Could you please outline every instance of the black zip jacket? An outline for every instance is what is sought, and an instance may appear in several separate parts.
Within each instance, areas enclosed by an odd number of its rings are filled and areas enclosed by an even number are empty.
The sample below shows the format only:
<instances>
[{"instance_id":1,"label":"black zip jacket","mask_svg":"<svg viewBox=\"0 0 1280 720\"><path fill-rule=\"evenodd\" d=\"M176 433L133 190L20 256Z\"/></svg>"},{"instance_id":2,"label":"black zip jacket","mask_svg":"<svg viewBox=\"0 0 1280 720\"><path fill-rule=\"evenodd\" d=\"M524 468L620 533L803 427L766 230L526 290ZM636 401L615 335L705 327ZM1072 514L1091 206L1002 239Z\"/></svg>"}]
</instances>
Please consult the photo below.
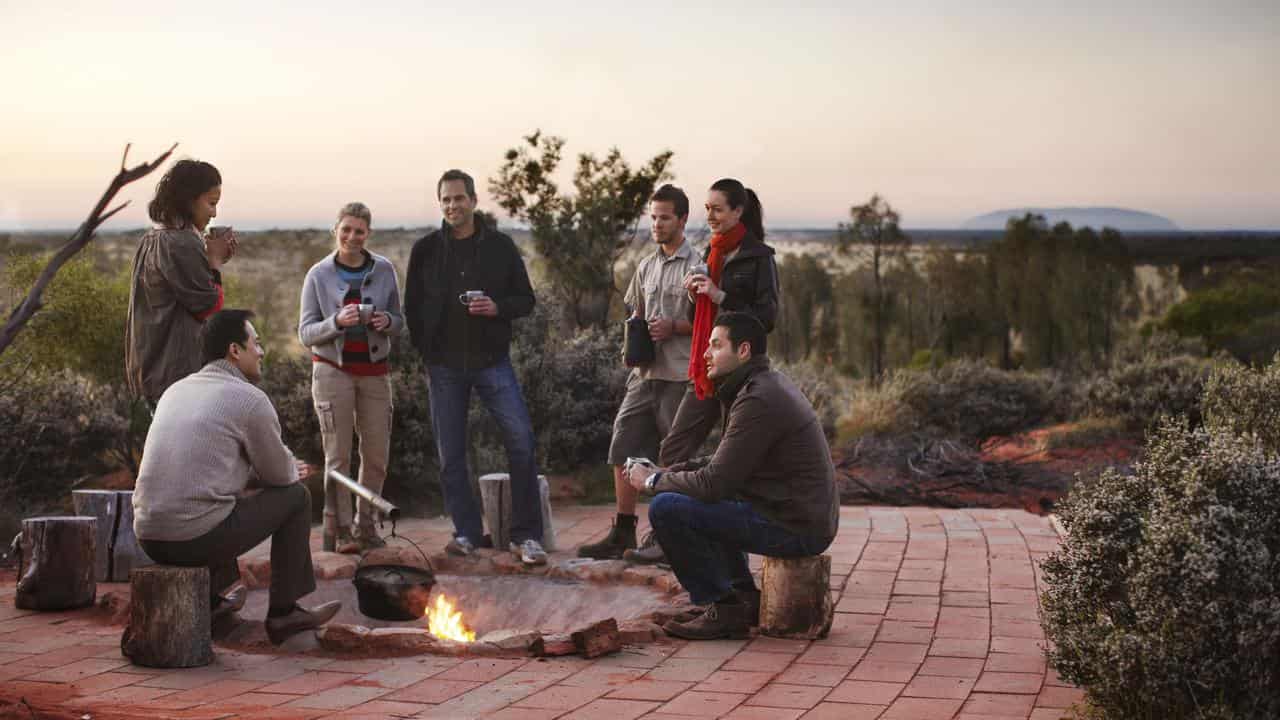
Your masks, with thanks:
<instances>
[{"instance_id":1,"label":"black zip jacket","mask_svg":"<svg viewBox=\"0 0 1280 720\"><path fill-rule=\"evenodd\" d=\"M465 348L443 347L445 318L450 303L458 304L457 294L451 290L451 278L447 277L452 230L447 224L416 241L412 249L405 284L404 313L412 344L429 364L459 364L446 358L457 360L462 352L460 367L478 369L490 366L507 355L511 338L511 321L532 313L535 298L523 260L513 240L507 235L487 226L477 216L475 236L466 242L475 242L475 259L465 289L482 291L497 303L498 313L496 317L467 316L465 329L468 340Z\"/></svg>"},{"instance_id":2,"label":"black zip jacket","mask_svg":"<svg viewBox=\"0 0 1280 720\"><path fill-rule=\"evenodd\" d=\"M737 254L723 265L719 287L726 295L718 308L722 311L746 312L760 320L768 333L774 329L779 303L779 285L775 259L775 250L748 231L741 241ZM694 302L689 310L689 321L693 322L696 306ZM707 262L710 252L709 246L702 258L703 263Z\"/></svg>"}]
</instances>

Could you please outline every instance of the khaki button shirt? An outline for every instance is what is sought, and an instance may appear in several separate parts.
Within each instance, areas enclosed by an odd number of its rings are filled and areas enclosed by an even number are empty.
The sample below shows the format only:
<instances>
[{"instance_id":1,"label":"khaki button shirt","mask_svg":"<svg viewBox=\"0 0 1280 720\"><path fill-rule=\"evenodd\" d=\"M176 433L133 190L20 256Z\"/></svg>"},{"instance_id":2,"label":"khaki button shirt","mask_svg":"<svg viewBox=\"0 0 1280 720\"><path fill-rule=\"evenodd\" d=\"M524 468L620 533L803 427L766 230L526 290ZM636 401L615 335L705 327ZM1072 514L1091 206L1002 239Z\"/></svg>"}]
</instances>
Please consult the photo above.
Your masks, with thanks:
<instances>
[{"instance_id":1,"label":"khaki button shirt","mask_svg":"<svg viewBox=\"0 0 1280 720\"><path fill-rule=\"evenodd\" d=\"M659 248L641 260L624 297L624 301L632 311L643 311L643 316L647 321L659 317L685 321L690 315L691 303L682 283L690 268L698 262L698 256L687 239L669 258ZM656 358L651 364L635 369L635 373L643 380L687 381L691 341L691 336L677 334L665 341L656 344Z\"/></svg>"}]
</instances>

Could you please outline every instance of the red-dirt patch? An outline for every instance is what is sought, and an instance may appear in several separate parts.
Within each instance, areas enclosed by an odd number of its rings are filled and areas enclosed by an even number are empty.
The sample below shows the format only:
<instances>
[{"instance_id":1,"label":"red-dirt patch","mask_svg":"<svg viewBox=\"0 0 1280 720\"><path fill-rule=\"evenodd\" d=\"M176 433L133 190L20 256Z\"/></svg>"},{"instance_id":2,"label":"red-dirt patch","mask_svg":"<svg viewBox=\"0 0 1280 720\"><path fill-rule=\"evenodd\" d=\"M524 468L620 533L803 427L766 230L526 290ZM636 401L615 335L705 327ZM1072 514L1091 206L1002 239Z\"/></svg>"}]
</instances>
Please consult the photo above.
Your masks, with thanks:
<instances>
[{"instance_id":1,"label":"red-dirt patch","mask_svg":"<svg viewBox=\"0 0 1280 720\"><path fill-rule=\"evenodd\" d=\"M1076 473L1087 473L1106 466L1130 464L1141 449L1136 438L1104 434L1075 433L1080 444L1050 448L1050 438L1072 438L1075 425L1065 424L1037 429L1011 436L990 438L977 448L957 442L932 441L916 438L869 438L832 449L842 504L953 507L1019 508L1035 514L1047 514L1070 487Z\"/></svg>"}]
</instances>

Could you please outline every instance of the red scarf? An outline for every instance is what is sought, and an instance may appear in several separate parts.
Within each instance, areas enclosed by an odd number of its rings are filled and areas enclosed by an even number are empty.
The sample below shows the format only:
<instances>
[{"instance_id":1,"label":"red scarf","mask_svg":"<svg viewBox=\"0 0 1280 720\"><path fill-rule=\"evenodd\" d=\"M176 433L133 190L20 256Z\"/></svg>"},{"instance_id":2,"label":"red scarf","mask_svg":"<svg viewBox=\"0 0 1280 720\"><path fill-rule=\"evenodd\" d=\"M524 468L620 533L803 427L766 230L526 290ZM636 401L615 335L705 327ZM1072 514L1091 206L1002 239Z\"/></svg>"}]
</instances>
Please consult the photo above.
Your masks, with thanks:
<instances>
[{"instance_id":1,"label":"red scarf","mask_svg":"<svg viewBox=\"0 0 1280 720\"><path fill-rule=\"evenodd\" d=\"M709 346L710 336L717 311L717 307L708 294L698 294L696 300L692 337L691 355L688 372L689 378L693 381L698 399L703 400L713 396L714 386L707 376L704 355ZM725 234L712 234L711 248L707 262L710 280L719 288L721 282L722 270L725 257L737 249L746 233L746 228L742 223L738 223Z\"/></svg>"}]
</instances>

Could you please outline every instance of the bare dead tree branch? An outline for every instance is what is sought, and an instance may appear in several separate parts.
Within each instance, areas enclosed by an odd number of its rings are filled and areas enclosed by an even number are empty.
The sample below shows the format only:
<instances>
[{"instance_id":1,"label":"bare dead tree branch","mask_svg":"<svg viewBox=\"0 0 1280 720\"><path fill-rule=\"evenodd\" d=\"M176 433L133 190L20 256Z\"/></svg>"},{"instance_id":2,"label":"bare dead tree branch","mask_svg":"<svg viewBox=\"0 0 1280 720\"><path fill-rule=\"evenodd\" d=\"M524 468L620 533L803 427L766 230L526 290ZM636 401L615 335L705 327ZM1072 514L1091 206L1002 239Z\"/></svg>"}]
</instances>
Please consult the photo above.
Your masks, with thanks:
<instances>
[{"instance_id":1,"label":"bare dead tree branch","mask_svg":"<svg viewBox=\"0 0 1280 720\"><path fill-rule=\"evenodd\" d=\"M86 220L48 262L23 301L13 310L0 334L0 353L4 352L21 330L42 307L41 296L60 268L91 241L98 227L128 205L128 200L107 212L107 207L118 192L127 185L148 175L167 160L178 144L174 143L168 150L150 162L127 168L126 164L131 144L126 144L122 158L120 169L96 204Z\"/></svg>"}]
</instances>

